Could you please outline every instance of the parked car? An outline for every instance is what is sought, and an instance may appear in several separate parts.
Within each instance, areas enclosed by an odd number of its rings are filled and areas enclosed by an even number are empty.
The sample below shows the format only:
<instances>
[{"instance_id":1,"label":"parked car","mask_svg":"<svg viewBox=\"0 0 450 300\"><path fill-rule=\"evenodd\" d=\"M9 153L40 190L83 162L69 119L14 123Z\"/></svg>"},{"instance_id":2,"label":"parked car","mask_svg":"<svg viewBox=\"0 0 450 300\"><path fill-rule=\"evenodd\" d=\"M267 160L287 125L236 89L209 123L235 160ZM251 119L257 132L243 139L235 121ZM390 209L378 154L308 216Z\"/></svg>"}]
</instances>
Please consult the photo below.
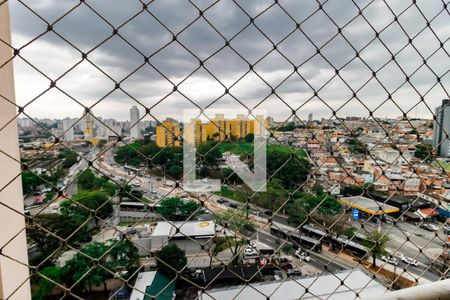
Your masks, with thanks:
<instances>
[{"instance_id":1,"label":"parked car","mask_svg":"<svg viewBox=\"0 0 450 300\"><path fill-rule=\"evenodd\" d=\"M205 209L201 209L200 212L202 214L210 214L210 211L209 210L204 208Z\"/></svg>"},{"instance_id":2,"label":"parked car","mask_svg":"<svg viewBox=\"0 0 450 300\"><path fill-rule=\"evenodd\" d=\"M445 234L450 234L450 224L446 224L443 226L443 230Z\"/></svg>"},{"instance_id":3,"label":"parked car","mask_svg":"<svg viewBox=\"0 0 450 300\"><path fill-rule=\"evenodd\" d=\"M238 208L238 205L234 203L230 203L229 206L231 208Z\"/></svg>"},{"instance_id":4,"label":"parked car","mask_svg":"<svg viewBox=\"0 0 450 300\"><path fill-rule=\"evenodd\" d=\"M264 214L270 217L271 216L273 215L273 212L269 210L266 210L265 212L264 210Z\"/></svg>"},{"instance_id":5,"label":"parked car","mask_svg":"<svg viewBox=\"0 0 450 300\"><path fill-rule=\"evenodd\" d=\"M220 204L223 204L228 202L226 199L222 198L221 198L216 201L216 202Z\"/></svg>"},{"instance_id":6,"label":"parked car","mask_svg":"<svg viewBox=\"0 0 450 300\"><path fill-rule=\"evenodd\" d=\"M398 260L396 258L389 256L391 257L385 256L384 255L380 258L384 261L393 265L397 266L398 264Z\"/></svg>"},{"instance_id":7,"label":"parked car","mask_svg":"<svg viewBox=\"0 0 450 300\"><path fill-rule=\"evenodd\" d=\"M296 250L294 256L303 261L309 262L310 260L310 256L305 252L301 250Z\"/></svg>"},{"instance_id":8,"label":"parked car","mask_svg":"<svg viewBox=\"0 0 450 300\"><path fill-rule=\"evenodd\" d=\"M258 255L258 253L256 249L253 246L249 245L245 247L244 252L244 256L248 257L249 256L254 256Z\"/></svg>"},{"instance_id":9,"label":"parked car","mask_svg":"<svg viewBox=\"0 0 450 300\"><path fill-rule=\"evenodd\" d=\"M417 260L414 259L406 256L402 254L399 257L401 261L412 266L417 267L418 265L418 264Z\"/></svg>"},{"instance_id":10,"label":"parked car","mask_svg":"<svg viewBox=\"0 0 450 300\"><path fill-rule=\"evenodd\" d=\"M432 232L438 231L438 227L436 225L429 223L423 223L419 226L422 228L428 231L434 231Z\"/></svg>"},{"instance_id":11,"label":"parked car","mask_svg":"<svg viewBox=\"0 0 450 300\"><path fill-rule=\"evenodd\" d=\"M295 269L290 269L288 270L288 274L292 276L300 276L302 275L302 271L300 269L294 268Z\"/></svg>"}]
</instances>

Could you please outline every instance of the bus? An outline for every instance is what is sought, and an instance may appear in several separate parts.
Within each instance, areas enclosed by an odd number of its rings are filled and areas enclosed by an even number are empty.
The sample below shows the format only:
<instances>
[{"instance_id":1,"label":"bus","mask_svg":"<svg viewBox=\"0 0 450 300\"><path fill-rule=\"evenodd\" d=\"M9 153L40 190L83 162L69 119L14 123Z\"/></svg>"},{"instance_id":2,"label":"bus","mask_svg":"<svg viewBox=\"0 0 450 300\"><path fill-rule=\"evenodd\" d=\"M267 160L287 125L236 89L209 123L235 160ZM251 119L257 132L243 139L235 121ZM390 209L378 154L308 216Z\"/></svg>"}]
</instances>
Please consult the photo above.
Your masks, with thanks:
<instances>
[{"instance_id":1,"label":"bus","mask_svg":"<svg viewBox=\"0 0 450 300\"><path fill-rule=\"evenodd\" d=\"M306 235L310 237L312 237L316 239L320 239L323 241L327 241L329 236L327 232L319 228L314 227L310 225L304 225L301 227L301 231Z\"/></svg>"},{"instance_id":2,"label":"bus","mask_svg":"<svg viewBox=\"0 0 450 300\"><path fill-rule=\"evenodd\" d=\"M271 226L270 231L271 234L280 238L285 239L293 243L298 247L299 246L303 249L320 253L322 250L322 241L303 235L295 233L289 232L289 233L282 230L274 226Z\"/></svg>"},{"instance_id":3,"label":"bus","mask_svg":"<svg viewBox=\"0 0 450 300\"><path fill-rule=\"evenodd\" d=\"M129 173L127 174L138 174L141 170L137 168L127 165L122 166L125 168L123 169Z\"/></svg>"},{"instance_id":4,"label":"bus","mask_svg":"<svg viewBox=\"0 0 450 300\"><path fill-rule=\"evenodd\" d=\"M355 242L348 239L339 237L340 238L334 238L332 242L334 246L338 246L338 250L345 250L351 254L357 257L362 258L366 257L368 254L367 248L360 244Z\"/></svg>"},{"instance_id":5,"label":"bus","mask_svg":"<svg viewBox=\"0 0 450 300\"><path fill-rule=\"evenodd\" d=\"M271 226L270 229L270 233L275 236L278 237L285 239L289 238L288 237L288 234L281 229L274 226Z\"/></svg>"},{"instance_id":6,"label":"bus","mask_svg":"<svg viewBox=\"0 0 450 300\"><path fill-rule=\"evenodd\" d=\"M292 233L289 238L297 247L299 246L303 249L319 253L322 251L322 241L306 236L294 233Z\"/></svg>"},{"instance_id":7,"label":"bus","mask_svg":"<svg viewBox=\"0 0 450 300\"><path fill-rule=\"evenodd\" d=\"M349 238L349 239L354 242L359 244L363 244L364 242L367 238L366 236L360 233L356 233Z\"/></svg>"}]
</instances>

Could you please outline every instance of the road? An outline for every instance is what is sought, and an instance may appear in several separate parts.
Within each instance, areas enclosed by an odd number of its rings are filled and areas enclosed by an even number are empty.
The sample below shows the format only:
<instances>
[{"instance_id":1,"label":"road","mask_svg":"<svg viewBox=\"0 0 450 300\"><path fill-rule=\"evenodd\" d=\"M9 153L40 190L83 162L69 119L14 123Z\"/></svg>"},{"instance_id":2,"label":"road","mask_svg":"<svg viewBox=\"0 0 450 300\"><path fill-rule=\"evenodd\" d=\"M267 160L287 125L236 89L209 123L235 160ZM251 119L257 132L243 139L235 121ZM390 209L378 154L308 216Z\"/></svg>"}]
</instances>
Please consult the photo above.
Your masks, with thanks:
<instances>
[{"instance_id":1,"label":"road","mask_svg":"<svg viewBox=\"0 0 450 300\"><path fill-rule=\"evenodd\" d=\"M345 266L335 261L331 261L326 257L316 253L310 253L311 261L307 263L310 264L317 269L324 270L324 265L326 265L329 272L335 273L345 269L349 269L349 266ZM280 244L277 241L278 239L270 234L263 231L258 232L258 238L259 242L263 243L275 249L279 248Z\"/></svg>"}]
</instances>

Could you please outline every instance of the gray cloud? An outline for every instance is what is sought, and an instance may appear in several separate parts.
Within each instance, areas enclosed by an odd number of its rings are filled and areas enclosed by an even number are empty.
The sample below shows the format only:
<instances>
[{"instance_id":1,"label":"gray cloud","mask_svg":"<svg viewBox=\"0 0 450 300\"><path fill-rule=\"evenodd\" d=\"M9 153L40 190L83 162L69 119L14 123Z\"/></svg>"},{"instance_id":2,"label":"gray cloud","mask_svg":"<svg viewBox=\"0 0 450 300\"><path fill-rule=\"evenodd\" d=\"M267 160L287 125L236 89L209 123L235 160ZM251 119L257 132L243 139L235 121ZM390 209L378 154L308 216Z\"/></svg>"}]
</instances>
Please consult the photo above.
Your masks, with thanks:
<instances>
[{"instance_id":1,"label":"gray cloud","mask_svg":"<svg viewBox=\"0 0 450 300\"><path fill-rule=\"evenodd\" d=\"M377 71L377 78L384 88L374 78L356 94L371 110L387 97L386 89L392 94L405 80L403 70L420 93L425 94L436 82L436 77L425 65L411 76L422 63L421 54L425 59L444 43L444 47L427 61L428 67L440 77L442 84L432 89L426 96L427 102L432 108L448 95L449 74L448 41L450 30L447 10L435 17L442 9L442 1L418 1L417 5L431 23L431 27L418 34L426 25L426 21L415 6L403 12L409 5L402 1L388 1L390 8L382 1L373 2L358 17L358 10L366 6L370 1L358 1L359 8L352 1L330 0L323 5L323 10L308 16L319 8L316 1L278 1L291 17L271 1L235 1L244 9L245 13L232 1L222 0L206 11L203 16L228 40L242 30L223 50L221 50L203 65L228 88L250 69L246 60L252 64L259 61L252 71L230 89L230 93L252 109L270 94L271 89L283 82L275 91L293 109L301 107L298 113L303 118L311 111L318 117L330 117L330 110L317 98L303 105L314 94L309 85L318 90L335 75L334 68L323 58L316 54L316 47L323 47L320 52L335 68L342 68L340 75L351 89L338 76L319 91L319 97L333 108L338 108L350 98L372 75L372 70ZM115 36L91 52L87 58L116 81L120 81L145 62L141 53L150 57L150 63L177 86L189 74L200 66L197 57L203 60L223 47L226 41L200 16L198 10L187 1L169 0L151 2L147 7L169 30L147 12L139 1L91 0L85 2L117 28L136 13L141 13L119 29L119 34L133 46L128 45L119 36ZM54 30L83 52L89 51L111 35L113 29L87 6L76 1L38 0L28 5L47 22L52 23L73 7L79 5L73 11L54 25ZM81 59L81 54L51 31L22 49L21 55L54 80ZM91 105L110 92L115 84L87 61L83 62L58 82L58 86L85 105ZM120 86L146 107L152 107L172 91L173 85L147 64L125 80ZM20 47L46 30L47 25L17 1L10 1L14 47ZM179 91L203 107L222 95L225 89L202 68L179 86ZM83 109L59 92L53 91L45 94L28 107L28 112L35 117L51 117L78 116ZM17 101L22 106L48 87L50 82L19 59L15 59ZM95 107L93 112L102 117L128 118L128 108L136 102L121 91L116 91ZM180 109L194 107L180 93L176 92L154 108L154 114L160 117L179 114ZM393 95L400 108L408 110L421 96L407 83ZM276 97L272 96L258 107L269 109L269 114L281 118L291 115L291 109ZM355 98L339 112L367 116L367 112ZM395 116L401 112L389 103L377 110L378 115ZM395 19L391 9L397 14L400 25L394 24L384 30L376 40L366 46L376 35L363 16L378 32ZM221 107L240 106L231 97L225 96L212 106ZM379 70L391 57L408 43L408 36L413 38L414 49L411 44L396 56L396 61ZM253 25L248 26L250 19L264 11L267 7L271 7L255 19L255 23L267 36L270 41ZM339 26L349 23L336 38L328 42L339 31L326 14ZM193 1L201 10L215 2ZM419 116L432 117L421 104ZM284 39L287 34L296 28L296 21L302 25L292 35ZM302 78L295 73L285 80L294 70L292 63L297 66ZM178 33L196 18L200 18L192 26ZM177 41L172 41L172 33L177 34ZM254 72L269 83L269 88ZM279 43L277 51L273 49L273 43ZM360 53L356 58L354 48Z\"/></svg>"}]
</instances>

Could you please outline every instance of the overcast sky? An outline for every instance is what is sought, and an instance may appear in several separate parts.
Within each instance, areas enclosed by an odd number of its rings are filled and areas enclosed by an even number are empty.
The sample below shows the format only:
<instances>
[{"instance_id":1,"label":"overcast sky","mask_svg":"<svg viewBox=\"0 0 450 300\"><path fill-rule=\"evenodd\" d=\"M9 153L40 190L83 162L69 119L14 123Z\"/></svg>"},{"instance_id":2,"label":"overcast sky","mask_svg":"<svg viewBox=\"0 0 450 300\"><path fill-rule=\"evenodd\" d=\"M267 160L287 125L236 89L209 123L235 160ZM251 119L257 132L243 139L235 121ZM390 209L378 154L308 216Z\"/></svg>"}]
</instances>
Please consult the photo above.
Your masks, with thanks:
<instances>
[{"instance_id":1,"label":"overcast sky","mask_svg":"<svg viewBox=\"0 0 450 300\"><path fill-rule=\"evenodd\" d=\"M95 116L128 120L130 105L138 105L143 115L146 106L158 118L181 116L182 108L195 108L191 101L202 107L219 108L255 108L264 109L278 120L286 119L298 108L297 115L304 119L312 112L315 118L331 118L331 106L341 118L349 115L368 116L368 107L378 117L402 115L401 111L389 100L379 107L387 97L387 90L401 109L410 112L410 116L431 117L429 109L422 103L411 110L423 94L426 103L433 109L449 94L450 70L449 48L450 22L448 9L443 11L442 0L421 0L414 6L406 10L412 1L387 1L389 7L382 1L357 1L359 8L350 0L326 0L321 11L316 0L279 0L280 5L291 15L293 20L273 1L251 0L222 0L213 5L213 1L198 0L192 1L197 7L185 0L157 0L150 3L147 11L143 11L142 2L131 0L86 0L87 5L74 0L40 0L24 1L36 14L17 1L10 0L14 48L21 48L21 56L54 81L66 72L69 72L57 81L57 86L71 97L54 88L46 92L25 109L32 117L44 118L79 117L84 110L74 99L87 106L97 103L92 109ZM14 60L17 104L24 105L48 89L50 81L19 57ZM380 31L394 20L394 13L399 19L383 31L374 42L375 30ZM61 37L47 30L47 23L54 24L53 28ZM373 79L361 88L372 76L372 70L377 72L377 79ZM354 91L367 108L352 97ZM402 85L405 81L405 74L410 77L411 84ZM80 52L89 52L86 60L82 60ZM119 35L112 36L113 26L118 28ZM408 35L413 39L411 44L399 52L408 42ZM75 6L78 6L61 20L60 17ZM313 88L319 91L318 96L308 101L314 94ZM225 91L224 84L230 92L216 101ZM207 9L201 18L197 9ZM114 90L116 80L123 90ZM255 18L255 24L260 30L250 23L250 17ZM144 64L144 55L149 56L149 64ZM224 47L225 39L230 40L230 47ZM135 18L123 25L124 21L137 14ZM106 22L94 13L92 9L102 15ZM323 57L316 53L316 47L320 48ZM198 60L206 60L203 69ZM441 77L441 84L437 84L436 76ZM254 65L253 71L249 71L249 63ZM335 75L335 68L340 69L339 76ZM212 24L222 35L218 34L208 22ZM430 28L426 28L426 18L430 23ZM177 35L177 41L172 40L173 33ZM336 26L343 27L340 35ZM393 53L397 61L390 61ZM173 84L179 89L173 93ZM355 48L360 54L355 58ZM277 95L270 95L274 88ZM362 9L362 15L358 15L358 9ZM294 73L294 65L300 67ZM302 24L296 29L296 22ZM427 66L422 63L427 58Z\"/></svg>"}]
</instances>

